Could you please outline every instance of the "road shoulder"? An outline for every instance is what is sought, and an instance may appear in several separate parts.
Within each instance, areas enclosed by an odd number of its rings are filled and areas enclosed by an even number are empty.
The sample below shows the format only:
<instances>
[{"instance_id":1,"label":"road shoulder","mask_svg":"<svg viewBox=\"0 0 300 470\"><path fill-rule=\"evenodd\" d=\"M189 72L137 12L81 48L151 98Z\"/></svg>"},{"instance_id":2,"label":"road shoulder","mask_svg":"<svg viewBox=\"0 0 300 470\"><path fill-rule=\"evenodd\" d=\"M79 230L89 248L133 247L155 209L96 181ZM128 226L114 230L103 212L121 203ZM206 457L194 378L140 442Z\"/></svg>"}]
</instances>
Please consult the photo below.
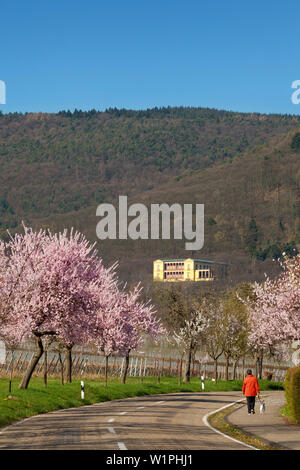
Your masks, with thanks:
<instances>
[{"instance_id":1,"label":"road shoulder","mask_svg":"<svg viewBox=\"0 0 300 470\"><path fill-rule=\"evenodd\" d=\"M259 402L256 403L256 411L255 415L248 415L246 404L241 405L229 413L224 418L225 423L230 426L240 430L248 435L260 438L263 443L269 444L273 448L289 450L300 450L300 426L288 424L284 418L279 414L280 410L285 404L284 391L269 391L261 393L261 397L265 400L266 407L265 413L261 414L259 408Z\"/></svg>"}]
</instances>

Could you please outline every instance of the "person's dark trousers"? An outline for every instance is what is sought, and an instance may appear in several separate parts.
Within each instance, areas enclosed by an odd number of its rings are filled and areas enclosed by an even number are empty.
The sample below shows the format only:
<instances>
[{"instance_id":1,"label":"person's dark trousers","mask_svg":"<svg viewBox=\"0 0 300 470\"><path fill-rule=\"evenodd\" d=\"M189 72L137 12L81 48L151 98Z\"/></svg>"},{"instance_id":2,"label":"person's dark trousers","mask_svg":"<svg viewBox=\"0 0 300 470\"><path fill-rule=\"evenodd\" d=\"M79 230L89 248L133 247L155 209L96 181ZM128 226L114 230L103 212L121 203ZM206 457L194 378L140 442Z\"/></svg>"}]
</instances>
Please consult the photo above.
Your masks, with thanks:
<instances>
[{"instance_id":1,"label":"person's dark trousers","mask_svg":"<svg viewBox=\"0 0 300 470\"><path fill-rule=\"evenodd\" d=\"M255 403L255 396L248 396L246 397L247 399L248 413L252 413L250 412L254 411Z\"/></svg>"}]
</instances>

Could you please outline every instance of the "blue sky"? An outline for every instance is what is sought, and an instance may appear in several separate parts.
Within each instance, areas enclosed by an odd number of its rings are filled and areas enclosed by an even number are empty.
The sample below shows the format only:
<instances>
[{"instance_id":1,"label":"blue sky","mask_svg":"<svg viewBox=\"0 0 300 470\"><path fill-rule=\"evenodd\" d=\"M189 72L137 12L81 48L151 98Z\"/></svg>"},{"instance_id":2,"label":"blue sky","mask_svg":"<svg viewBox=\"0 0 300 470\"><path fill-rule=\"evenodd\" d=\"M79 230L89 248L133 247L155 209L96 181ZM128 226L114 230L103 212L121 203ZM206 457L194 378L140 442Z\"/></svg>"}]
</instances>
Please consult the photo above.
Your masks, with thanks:
<instances>
[{"instance_id":1,"label":"blue sky","mask_svg":"<svg viewBox=\"0 0 300 470\"><path fill-rule=\"evenodd\" d=\"M104 109L110 107L137 109L165 106L197 106L248 112L284 113L299 114L300 105L291 104L292 82L300 79L300 1L255 1L247 2L232 0L202 1L153 0L65 1L8 1L1 5L1 47L0 80L5 81L7 90L6 105L0 105L1 112L56 112L62 109Z\"/></svg>"}]
</instances>

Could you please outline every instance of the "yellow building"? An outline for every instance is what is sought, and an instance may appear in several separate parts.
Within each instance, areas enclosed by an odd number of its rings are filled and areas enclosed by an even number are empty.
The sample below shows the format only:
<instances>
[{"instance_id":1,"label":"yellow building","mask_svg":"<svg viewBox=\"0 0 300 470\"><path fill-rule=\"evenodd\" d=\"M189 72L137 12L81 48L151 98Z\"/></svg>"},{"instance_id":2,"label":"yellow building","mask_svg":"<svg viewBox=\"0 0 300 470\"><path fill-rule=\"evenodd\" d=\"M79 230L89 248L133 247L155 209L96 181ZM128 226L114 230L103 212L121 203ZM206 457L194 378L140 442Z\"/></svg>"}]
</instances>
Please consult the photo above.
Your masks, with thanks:
<instances>
[{"instance_id":1,"label":"yellow building","mask_svg":"<svg viewBox=\"0 0 300 470\"><path fill-rule=\"evenodd\" d=\"M225 263L217 262L206 260L187 258L189 259L158 259L153 262L153 280L156 281L166 282L187 281L212 281L226 276L226 269L228 265Z\"/></svg>"}]
</instances>

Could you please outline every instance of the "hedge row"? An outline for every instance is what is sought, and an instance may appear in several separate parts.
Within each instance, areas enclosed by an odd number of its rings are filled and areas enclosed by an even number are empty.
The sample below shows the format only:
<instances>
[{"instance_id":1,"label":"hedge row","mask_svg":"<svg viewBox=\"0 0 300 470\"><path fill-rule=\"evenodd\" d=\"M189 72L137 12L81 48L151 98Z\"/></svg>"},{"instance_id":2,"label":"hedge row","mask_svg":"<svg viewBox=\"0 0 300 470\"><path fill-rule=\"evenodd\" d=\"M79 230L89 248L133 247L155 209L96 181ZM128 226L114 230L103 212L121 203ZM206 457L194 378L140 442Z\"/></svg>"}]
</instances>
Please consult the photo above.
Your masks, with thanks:
<instances>
[{"instance_id":1,"label":"hedge row","mask_svg":"<svg viewBox=\"0 0 300 470\"><path fill-rule=\"evenodd\" d=\"M287 372L284 384L286 400L288 409L290 413L292 419L298 424L300 424L300 367L290 368Z\"/></svg>"}]
</instances>

